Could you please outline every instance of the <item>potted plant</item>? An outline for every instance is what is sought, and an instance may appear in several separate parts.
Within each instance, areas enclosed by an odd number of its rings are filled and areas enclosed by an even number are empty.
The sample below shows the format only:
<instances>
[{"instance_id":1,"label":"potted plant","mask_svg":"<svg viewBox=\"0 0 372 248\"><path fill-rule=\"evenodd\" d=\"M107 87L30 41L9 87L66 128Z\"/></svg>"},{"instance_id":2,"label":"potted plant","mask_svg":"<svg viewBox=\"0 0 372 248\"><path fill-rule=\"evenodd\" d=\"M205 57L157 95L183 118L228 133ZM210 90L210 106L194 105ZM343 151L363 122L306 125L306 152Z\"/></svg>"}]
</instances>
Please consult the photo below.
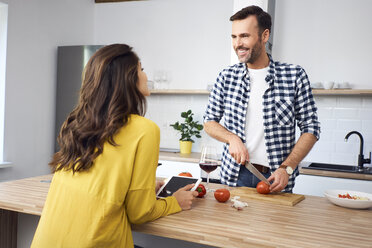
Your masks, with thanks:
<instances>
[{"instance_id":1,"label":"potted plant","mask_svg":"<svg viewBox=\"0 0 372 248\"><path fill-rule=\"evenodd\" d=\"M195 141L191 138L194 136L197 138L201 138L200 132L203 128L203 126L196 121L193 120L193 115L194 115L191 110L186 111L188 112L183 112L181 113L181 117L185 119L184 122L180 123L178 121L173 124L169 125L171 126L176 130L181 133L181 138L179 139L180 145L180 153L184 154L188 154L191 153L192 144Z\"/></svg>"}]
</instances>

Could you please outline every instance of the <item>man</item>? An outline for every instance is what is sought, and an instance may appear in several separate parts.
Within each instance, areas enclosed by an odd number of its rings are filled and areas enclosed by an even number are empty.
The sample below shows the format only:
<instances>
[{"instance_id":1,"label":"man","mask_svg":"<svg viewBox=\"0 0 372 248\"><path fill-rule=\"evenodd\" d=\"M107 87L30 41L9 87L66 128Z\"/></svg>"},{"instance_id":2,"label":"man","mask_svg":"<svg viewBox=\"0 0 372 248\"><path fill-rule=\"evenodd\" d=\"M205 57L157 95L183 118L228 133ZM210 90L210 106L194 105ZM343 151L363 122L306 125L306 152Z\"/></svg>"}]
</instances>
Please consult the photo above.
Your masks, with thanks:
<instances>
[{"instance_id":1,"label":"man","mask_svg":"<svg viewBox=\"0 0 372 248\"><path fill-rule=\"evenodd\" d=\"M292 192L295 178L299 173L297 167L300 162L308 153L319 138L320 127L316 113L317 109L314 102L308 78L304 70L299 66L276 62L266 53L265 46L271 31L271 19L270 15L257 6L249 6L239 11L230 18L232 22L232 44L240 62L222 71L219 75L210 96L204 119L205 131L212 137L225 143L222 156L221 177L221 182L230 186L243 186L256 187L259 180L244 167L245 161L249 161L271 181L270 192ZM296 144L295 137L295 123L301 129L301 135ZM222 117L224 118L223 126L219 123Z\"/></svg>"}]
</instances>

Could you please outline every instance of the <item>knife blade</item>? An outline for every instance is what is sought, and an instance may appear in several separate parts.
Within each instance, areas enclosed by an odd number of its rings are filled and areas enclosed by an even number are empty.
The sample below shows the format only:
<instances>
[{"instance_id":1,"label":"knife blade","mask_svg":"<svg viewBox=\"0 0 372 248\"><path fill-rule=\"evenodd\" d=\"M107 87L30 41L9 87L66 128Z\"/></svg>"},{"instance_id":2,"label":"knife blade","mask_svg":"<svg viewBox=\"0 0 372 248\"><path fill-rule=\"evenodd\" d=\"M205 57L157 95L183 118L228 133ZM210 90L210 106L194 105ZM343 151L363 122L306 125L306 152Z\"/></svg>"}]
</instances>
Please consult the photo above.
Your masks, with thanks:
<instances>
[{"instance_id":1,"label":"knife blade","mask_svg":"<svg viewBox=\"0 0 372 248\"><path fill-rule=\"evenodd\" d=\"M262 181L263 181L269 185L270 185L270 183L265 176L256 169L251 163L252 162L246 161L245 163L245 167L254 175L259 179Z\"/></svg>"}]
</instances>

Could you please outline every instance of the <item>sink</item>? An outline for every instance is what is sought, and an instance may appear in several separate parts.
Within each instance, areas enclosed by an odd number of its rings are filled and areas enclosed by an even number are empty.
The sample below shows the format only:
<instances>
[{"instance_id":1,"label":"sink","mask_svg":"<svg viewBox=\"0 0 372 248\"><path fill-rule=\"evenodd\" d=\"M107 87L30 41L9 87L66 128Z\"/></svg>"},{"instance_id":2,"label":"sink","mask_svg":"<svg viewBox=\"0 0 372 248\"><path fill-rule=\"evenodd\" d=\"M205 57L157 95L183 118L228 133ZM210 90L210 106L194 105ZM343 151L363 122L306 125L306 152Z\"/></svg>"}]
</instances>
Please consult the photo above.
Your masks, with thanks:
<instances>
[{"instance_id":1,"label":"sink","mask_svg":"<svg viewBox=\"0 0 372 248\"><path fill-rule=\"evenodd\" d=\"M360 172L357 170L358 168L357 166L343 165L336 164L318 163L312 163L307 166L303 166L302 169L311 169L320 170L335 171L344 172L355 173L368 174L372 174L372 171L370 167L364 167L364 171Z\"/></svg>"}]
</instances>

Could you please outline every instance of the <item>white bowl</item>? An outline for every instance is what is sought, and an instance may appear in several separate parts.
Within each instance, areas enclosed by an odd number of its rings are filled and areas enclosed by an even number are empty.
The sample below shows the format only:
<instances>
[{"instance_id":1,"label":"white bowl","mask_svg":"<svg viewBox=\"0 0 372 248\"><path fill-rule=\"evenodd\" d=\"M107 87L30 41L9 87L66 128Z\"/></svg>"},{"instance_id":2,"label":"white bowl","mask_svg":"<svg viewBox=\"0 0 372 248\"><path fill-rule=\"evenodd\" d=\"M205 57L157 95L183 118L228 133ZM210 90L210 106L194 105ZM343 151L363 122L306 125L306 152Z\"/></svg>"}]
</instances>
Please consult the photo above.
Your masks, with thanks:
<instances>
[{"instance_id":1,"label":"white bowl","mask_svg":"<svg viewBox=\"0 0 372 248\"><path fill-rule=\"evenodd\" d=\"M324 89L332 89L334 86L334 82L332 81L326 81L324 82L323 83Z\"/></svg>"},{"instance_id":2,"label":"white bowl","mask_svg":"<svg viewBox=\"0 0 372 248\"><path fill-rule=\"evenodd\" d=\"M349 83L350 82L343 82L339 83L339 88L342 89L350 89L351 87Z\"/></svg>"},{"instance_id":3,"label":"white bowl","mask_svg":"<svg viewBox=\"0 0 372 248\"><path fill-rule=\"evenodd\" d=\"M355 191L341 190L327 190L323 193L327 198L330 201L336 205L344 207L358 209L362 209L371 208L372 206L372 194L370 194L362 192ZM339 198L338 195L341 194L343 195L347 193L352 196L366 197L370 200L358 200L343 198Z\"/></svg>"},{"instance_id":4,"label":"white bowl","mask_svg":"<svg viewBox=\"0 0 372 248\"><path fill-rule=\"evenodd\" d=\"M316 83L312 83L310 84L311 88L316 89L324 89L323 84L320 82L314 82Z\"/></svg>"}]
</instances>

